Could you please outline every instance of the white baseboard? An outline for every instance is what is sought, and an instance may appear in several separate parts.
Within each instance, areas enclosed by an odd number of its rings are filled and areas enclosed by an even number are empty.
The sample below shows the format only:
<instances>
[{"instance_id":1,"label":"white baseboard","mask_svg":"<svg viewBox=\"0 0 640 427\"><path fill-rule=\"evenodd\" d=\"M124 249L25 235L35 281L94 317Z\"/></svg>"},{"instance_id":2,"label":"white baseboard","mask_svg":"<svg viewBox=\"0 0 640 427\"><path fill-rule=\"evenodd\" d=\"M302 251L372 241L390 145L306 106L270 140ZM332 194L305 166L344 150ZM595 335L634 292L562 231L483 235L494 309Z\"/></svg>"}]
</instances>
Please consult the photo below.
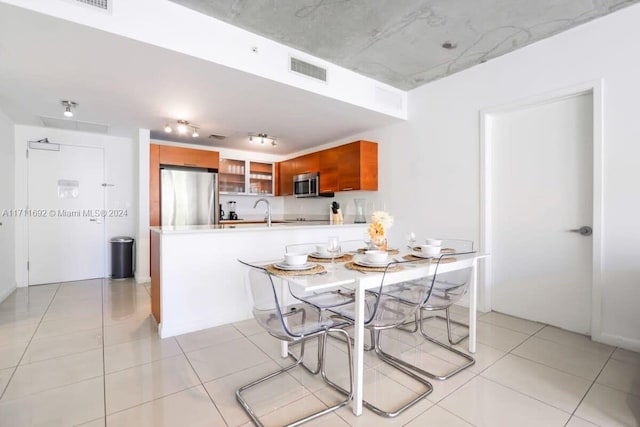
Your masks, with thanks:
<instances>
[{"instance_id":1,"label":"white baseboard","mask_svg":"<svg viewBox=\"0 0 640 427\"><path fill-rule=\"evenodd\" d=\"M640 352L640 339L631 339L615 335L604 333L602 333L597 341L612 346L620 347L624 349L636 352Z\"/></svg>"},{"instance_id":2,"label":"white baseboard","mask_svg":"<svg viewBox=\"0 0 640 427\"><path fill-rule=\"evenodd\" d=\"M4 301L14 290L18 287L14 286L13 287L8 289L0 294L0 303Z\"/></svg>"},{"instance_id":3,"label":"white baseboard","mask_svg":"<svg viewBox=\"0 0 640 427\"><path fill-rule=\"evenodd\" d=\"M135 276L136 283L140 284L145 283L149 283L151 282L151 278L149 277L143 277Z\"/></svg>"}]
</instances>

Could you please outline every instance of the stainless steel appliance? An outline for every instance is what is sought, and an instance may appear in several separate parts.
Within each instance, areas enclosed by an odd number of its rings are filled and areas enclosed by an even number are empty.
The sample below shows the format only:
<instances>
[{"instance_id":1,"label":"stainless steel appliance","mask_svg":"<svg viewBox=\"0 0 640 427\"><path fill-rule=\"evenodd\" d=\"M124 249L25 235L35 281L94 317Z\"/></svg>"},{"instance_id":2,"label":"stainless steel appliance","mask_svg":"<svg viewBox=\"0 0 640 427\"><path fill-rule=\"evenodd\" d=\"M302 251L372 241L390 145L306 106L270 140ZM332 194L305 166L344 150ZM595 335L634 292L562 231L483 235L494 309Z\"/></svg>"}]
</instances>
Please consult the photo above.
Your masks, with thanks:
<instances>
[{"instance_id":1,"label":"stainless steel appliance","mask_svg":"<svg viewBox=\"0 0 640 427\"><path fill-rule=\"evenodd\" d=\"M161 167L161 226L174 225L207 225L219 223L219 213L218 177L217 170L213 169L170 167Z\"/></svg>"},{"instance_id":2,"label":"stainless steel appliance","mask_svg":"<svg viewBox=\"0 0 640 427\"><path fill-rule=\"evenodd\" d=\"M293 180L294 182L294 195L297 197L319 197L319 173L311 173L295 175Z\"/></svg>"},{"instance_id":3,"label":"stainless steel appliance","mask_svg":"<svg viewBox=\"0 0 640 427\"><path fill-rule=\"evenodd\" d=\"M234 201L228 201L228 210L229 220L238 220L238 216L236 212L236 202Z\"/></svg>"}]
</instances>

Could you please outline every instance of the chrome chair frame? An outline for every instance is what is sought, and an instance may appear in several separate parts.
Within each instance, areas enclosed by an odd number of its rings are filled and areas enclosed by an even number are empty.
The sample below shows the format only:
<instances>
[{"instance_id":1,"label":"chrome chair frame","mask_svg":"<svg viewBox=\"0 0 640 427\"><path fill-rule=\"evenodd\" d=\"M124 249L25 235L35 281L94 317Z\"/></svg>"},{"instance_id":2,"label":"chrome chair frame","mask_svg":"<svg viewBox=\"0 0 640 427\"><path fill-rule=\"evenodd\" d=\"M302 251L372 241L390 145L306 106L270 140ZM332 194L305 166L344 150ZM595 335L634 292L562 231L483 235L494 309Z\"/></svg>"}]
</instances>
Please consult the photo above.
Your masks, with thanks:
<instances>
[{"instance_id":1,"label":"chrome chair frame","mask_svg":"<svg viewBox=\"0 0 640 427\"><path fill-rule=\"evenodd\" d=\"M291 343L301 343L301 353L299 357L294 357L294 363L277 370L240 387L236 391L236 399L255 425L263 426L262 422L244 397L243 392L300 366L312 373L303 363L305 341L315 338L319 338L318 361L318 370L321 374L324 381L333 388L342 388L327 378L325 369L327 338L329 333L345 334L348 342L349 334L341 328L345 323L331 322L331 326L320 327L314 330L306 331L302 334L295 334L287 328L285 320L299 314L301 315L301 322L305 324L306 316L306 310L302 307L295 305L286 306L287 311L283 313L275 286L272 274L262 267L250 264L239 260L245 267L259 271L269 279L274 295L275 309L270 318L278 317L281 328L281 333L276 334L266 328L268 333L280 340L285 340ZM331 406L296 420L285 426L297 426L334 411L346 405L352 400L353 364L351 346L347 345L347 352L350 381L350 391L344 391L347 398ZM254 306L254 316L256 310Z\"/></svg>"},{"instance_id":2,"label":"chrome chair frame","mask_svg":"<svg viewBox=\"0 0 640 427\"><path fill-rule=\"evenodd\" d=\"M390 269L397 265L413 265L418 263L415 261L396 261L389 264L386 268L381 280L380 288L378 292L368 292L367 294L371 299L375 299L373 307L370 311L370 317L365 323L365 328L370 330L373 336L372 347L381 360L424 386L425 390L416 397L403 404L398 408L391 410L385 410L363 399L363 405L370 410L380 416L388 418L396 417L419 402L427 396L433 391L433 386L426 380L396 361L394 357L389 357L379 351L380 331L387 329L392 329L405 322L407 318L415 314L424 298L424 296L416 301L407 301L392 297L390 298L381 292L384 286L384 281L387 274ZM394 321L387 318L377 323L376 317L380 312L385 310L383 300L385 299L392 304L397 304L407 306L407 313L401 318L399 317ZM354 322L354 317L341 310L345 306L332 309L329 310L336 315L350 322ZM340 387L330 384L333 388L346 395L348 392ZM425 294L430 294L431 288L425 290ZM392 308L386 312L393 312Z\"/></svg>"},{"instance_id":3,"label":"chrome chair frame","mask_svg":"<svg viewBox=\"0 0 640 427\"><path fill-rule=\"evenodd\" d=\"M436 374L416 366L398 358L384 351L378 339L376 351L381 356L392 359L393 361L420 374L436 380L445 380L451 377L475 364L475 359L471 356L451 346L441 342L429 336L425 331L423 326L425 318L423 317L424 310L440 310L446 308L439 306L429 307L429 299L438 288L436 284L438 283L438 269L443 260L452 257L459 257L463 256L468 258L470 263L469 269L472 266L476 252L469 252L465 253L446 254L440 256L433 277L433 283L431 292L420 308L415 314L415 327L412 331L401 327L399 329L410 332L416 332L419 330L422 336L429 341L457 355L466 360L466 363L453 369L442 375ZM463 286L468 286L469 277L466 282L452 287L449 289L457 289ZM410 284L404 284L405 289L410 289ZM448 337L451 334L448 322Z\"/></svg>"}]
</instances>

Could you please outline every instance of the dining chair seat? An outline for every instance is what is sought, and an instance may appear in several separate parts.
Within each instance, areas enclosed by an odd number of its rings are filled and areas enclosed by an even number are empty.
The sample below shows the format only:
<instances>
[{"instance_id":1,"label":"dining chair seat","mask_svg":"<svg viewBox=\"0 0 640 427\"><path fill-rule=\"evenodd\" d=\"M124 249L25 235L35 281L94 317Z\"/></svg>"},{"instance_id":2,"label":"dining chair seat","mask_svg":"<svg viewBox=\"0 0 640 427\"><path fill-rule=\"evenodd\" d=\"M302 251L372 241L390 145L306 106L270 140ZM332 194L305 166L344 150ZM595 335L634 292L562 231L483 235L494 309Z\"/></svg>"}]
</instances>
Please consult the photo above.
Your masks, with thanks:
<instances>
[{"instance_id":1,"label":"dining chair seat","mask_svg":"<svg viewBox=\"0 0 640 427\"><path fill-rule=\"evenodd\" d=\"M291 298L288 294L288 287L281 278L273 275L265 268L240 261L245 271L245 277L248 283L253 303L252 313L255 319L272 337L292 343L300 343L301 349L299 358L293 357L293 363L240 387L236 391L236 399L255 425L262 426L262 422L248 401L245 392L261 384L269 381L298 367L303 367L308 370L303 363L305 342L311 339L319 338L318 361L318 369L325 383L334 388L339 386L327 378L325 369L327 341L328 333L344 335L348 343L350 337L344 329L348 323L326 312L319 312L315 307ZM351 386L348 391L341 389L346 398L289 422L286 426L297 426L343 407L352 400ZM346 345L348 362L346 368L349 373L350 386L353 382L351 346ZM278 393L278 387L269 389L270 393ZM289 300L296 301L288 305Z\"/></svg>"},{"instance_id":2,"label":"dining chair seat","mask_svg":"<svg viewBox=\"0 0 640 427\"><path fill-rule=\"evenodd\" d=\"M387 266L381 277L380 287L375 291L365 293L364 310L365 328L371 332L373 337L372 347L381 360L420 384L421 390L417 396L413 396L396 408L390 409L384 409L364 399L363 405L380 416L391 418L397 416L422 400L433 391L432 385L426 380L385 355L378 352L378 344L380 337L380 331L398 326L414 315L431 290L432 281L428 278L416 279L415 283L422 283L423 287L413 295L413 298L401 299L388 295L382 294L388 277L387 272L395 270L400 265L409 269L416 265L415 261L394 261ZM350 322L355 324L355 316L356 304L352 303L332 308L327 310L335 315ZM349 392L334 385L330 385L344 394Z\"/></svg>"},{"instance_id":3,"label":"dining chair seat","mask_svg":"<svg viewBox=\"0 0 640 427\"><path fill-rule=\"evenodd\" d=\"M459 253L452 254L445 254L440 256L432 279L433 283L431 293L423 302L415 313L413 323L414 327L407 332L415 332L419 331L424 338L458 356L465 362L461 365L457 366L445 373L439 374L420 368L386 352L379 340L376 350L400 364L422 375L439 380L445 380L475 364L475 358L453 347L450 315L449 308L465 295L469 285L476 256L476 252ZM424 329L425 312L440 310L446 310L447 332L450 345L443 343L429 335ZM409 281L390 286L382 291L387 295L404 300L418 294L420 290L420 285ZM445 264L448 258L455 258L456 262L464 264L461 268L448 272L438 271L441 265ZM404 324L399 325L399 329L407 331Z\"/></svg>"}]
</instances>

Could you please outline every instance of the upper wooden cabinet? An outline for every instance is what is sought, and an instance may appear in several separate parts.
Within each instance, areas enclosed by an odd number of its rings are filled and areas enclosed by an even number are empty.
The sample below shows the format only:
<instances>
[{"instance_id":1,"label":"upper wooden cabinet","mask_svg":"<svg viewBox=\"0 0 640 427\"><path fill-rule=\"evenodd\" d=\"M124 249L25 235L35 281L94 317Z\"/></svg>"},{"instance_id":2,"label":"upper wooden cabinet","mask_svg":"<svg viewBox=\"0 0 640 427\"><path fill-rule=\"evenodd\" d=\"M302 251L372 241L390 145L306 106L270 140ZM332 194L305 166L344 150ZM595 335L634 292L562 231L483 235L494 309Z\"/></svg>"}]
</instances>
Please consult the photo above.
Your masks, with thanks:
<instances>
[{"instance_id":1,"label":"upper wooden cabinet","mask_svg":"<svg viewBox=\"0 0 640 427\"><path fill-rule=\"evenodd\" d=\"M293 195L293 175L305 173L320 172L320 193L361 190L366 191L378 191L378 145L374 142L359 140L351 143L309 154L278 163L277 172L279 185L277 195L284 196Z\"/></svg>"},{"instance_id":2,"label":"upper wooden cabinet","mask_svg":"<svg viewBox=\"0 0 640 427\"><path fill-rule=\"evenodd\" d=\"M217 169L219 168L219 153L214 151L194 149L162 145L159 148L159 162L163 165L171 165Z\"/></svg>"},{"instance_id":3,"label":"upper wooden cabinet","mask_svg":"<svg viewBox=\"0 0 640 427\"><path fill-rule=\"evenodd\" d=\"M378 191L378 156L377 143L366 141L357 141L352 143L337 147L338 153L338 191L348 191L359 190Z\"/></svg>"},{"instance_id":4,"label":"upper wooden cabinet","mask_svg":"<svg viewBox=\"0 0 640 427\"><path fill-rule=\"evenodd\" d=\"M339 147L320 151L320 162L319 169L320 179L319 177L320 185L319 191L322 193L335 192L339 191L338 182L338 163L340 156Z\"/></svg>"},{"instance_id":5,"label":"upper wooden cabinet","mask_svg":"<svg viewBox=\"0 0 640 427\"><path fill-rule=\"evenodd\" d=\"M320 152L315 152L295 158L294 175L301 174L310 173L314 173L319 171L320 163Z\"/></svg>"},{"instance_id":6,"label":"upper wooden cabinet","mask_svg":"<svg viewBox=\"0 0 640 427\"><path fill-rule=\"evenodd\" d=\"M293 180L295 163L295 159L291 159L283 162L279 162L277 170L278 178L278 190L277 195L282 196L288 196L293 195Z\"/></svg>"}]
</instances>

